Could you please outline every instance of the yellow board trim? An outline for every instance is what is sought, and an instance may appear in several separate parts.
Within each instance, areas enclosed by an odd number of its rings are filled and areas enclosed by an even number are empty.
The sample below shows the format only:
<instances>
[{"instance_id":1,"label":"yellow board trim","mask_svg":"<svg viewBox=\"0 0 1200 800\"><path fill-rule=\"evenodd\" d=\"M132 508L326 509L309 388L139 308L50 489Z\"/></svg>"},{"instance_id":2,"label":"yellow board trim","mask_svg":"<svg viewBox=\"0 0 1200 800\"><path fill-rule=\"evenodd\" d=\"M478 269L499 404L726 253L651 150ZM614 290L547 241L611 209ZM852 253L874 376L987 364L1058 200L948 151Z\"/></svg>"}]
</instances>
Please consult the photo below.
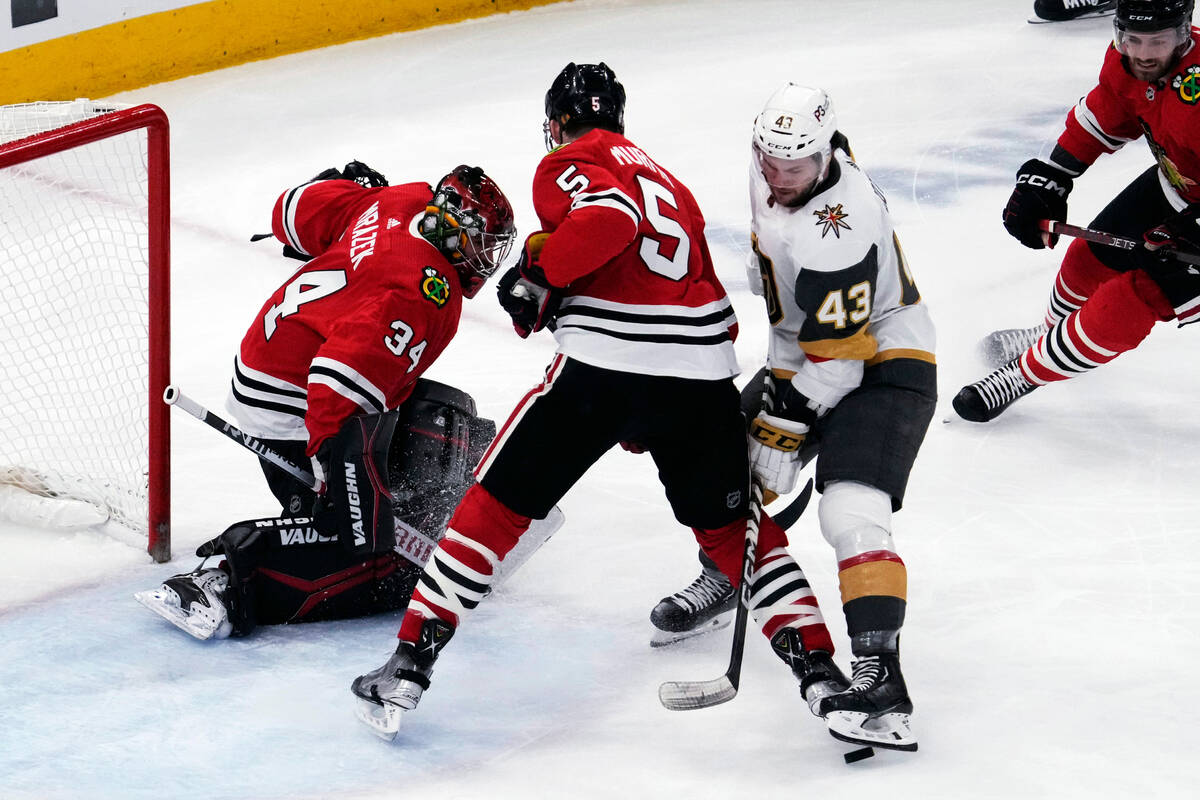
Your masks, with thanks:
<instances>
[{"instance_id":1,"label":"yellow board trim","mask_svg":"<svg viewBox=\"0 0 1200 800\"><path fill-rule=\"evenodd\" d=\"M0 104L47 100L68 100L80 97L99 98L127 90L248 62L357 40L551 4L558 0L301 0L212 0L183 8L142 16L0 54Z\"/></svg>"}]
</instances>

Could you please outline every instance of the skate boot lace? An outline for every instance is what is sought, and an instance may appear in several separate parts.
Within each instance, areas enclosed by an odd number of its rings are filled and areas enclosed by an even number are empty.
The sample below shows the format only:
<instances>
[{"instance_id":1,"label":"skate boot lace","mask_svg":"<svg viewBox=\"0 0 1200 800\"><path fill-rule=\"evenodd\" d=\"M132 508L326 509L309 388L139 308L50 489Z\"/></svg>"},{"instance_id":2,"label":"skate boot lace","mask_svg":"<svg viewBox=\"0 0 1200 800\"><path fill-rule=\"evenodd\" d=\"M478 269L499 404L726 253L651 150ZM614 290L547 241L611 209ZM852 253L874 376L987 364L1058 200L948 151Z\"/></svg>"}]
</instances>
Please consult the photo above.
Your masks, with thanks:
<instances>
[{"instance_id":1,"label":"skate boot lace","mask_svg":"<svg viewBox=\"0 0 1200 800\"><path fill-rule=\"evenodd\" d=\"M974 385L988 409L993 409L1011 402L1027 393L1034 387L1024 376L1020 369L1019 360L1015 359L997 370Z\"/></svg>"},{"instance_id":2,"label":"skate boot lace","mask_svg":"<svg viewBox=\"0 0 1200 800\"><path fill-rule=\"evenodd\" d=\"M674 601L692 612L700 610L718 602L729 589L729 582L719 573L713 574L706 570L689 586L673 595Z\"/></svg>"},{"instance_id":3,"label":"skate boot lace","mask_svg":"<svg viewBox=\"0 0 1200 800\"><path fill-rule=\"evenodd\" d=\"M1044 326L1035 326L1030 328L1020 329L1008 329L999 331L995 334L999 349L1008 356L1007 360L1018 356L1035 343L1040 336L1045 330Z\"/></svg>"},{"instance_id":4,"label":"skate boot lace","mask_svg":"<svg viewBox=\"0 0 1200 800\"><path fill-rule=\"evenodd\" d=\"M877 683L883 674L883 667L878 656L865 656L854 661L853 674L851 685L846 690L847 692L860 693L867 691Z\"/></svg>"}]
</instances>

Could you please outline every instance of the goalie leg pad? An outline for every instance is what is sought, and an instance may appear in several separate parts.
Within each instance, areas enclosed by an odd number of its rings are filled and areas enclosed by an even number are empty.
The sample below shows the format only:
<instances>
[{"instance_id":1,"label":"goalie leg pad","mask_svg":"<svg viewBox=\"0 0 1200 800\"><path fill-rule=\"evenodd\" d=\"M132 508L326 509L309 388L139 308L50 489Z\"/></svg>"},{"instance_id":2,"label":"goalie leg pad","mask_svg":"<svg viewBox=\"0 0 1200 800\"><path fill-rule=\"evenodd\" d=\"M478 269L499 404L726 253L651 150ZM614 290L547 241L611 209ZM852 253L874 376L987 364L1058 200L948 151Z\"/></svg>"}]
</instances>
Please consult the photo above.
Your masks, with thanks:
<instances>
[{"instance_id":1,"label":"goalie leg pad","mask_svg":"<svg viewBox=\"0 0 1200 800\"><path fill-rule=\"evenodd\" d=\"M348 552L360 557L390 551L395 543L394 515L387 471L388 454L399 412L393 411L378 415L361 415L350 418L336 435L322 444L319 458L326 470L326 491L316 500L313 517L316 527L326 535L337 536Z\"/></svg>"},{"instance_id":2,"label":"goalie leg pad","mask_svg":"<svg viewBox=\"0 0 1200 800\"><path fill-rule=\"evenodd\" d=\"M408 603L422 567L392 551L360 557L347 552L334 537L325 535L307 518L267 518L236 523L196 553L203 557L224 553L231 582L226 596L234 635L245 636L257 625L350 618L402 608Z\"/></svg>"},{"instance_id":3,"label":"goalie leg pad","mask_svg":"<svg viewBox=\"0 0 1200 800\"><path fill-rule=\"evenodd\" d=\"M495 433L494 422L475 416L475 404L470 395L454 387L420 378L410 397L401 408L388 459L388 480L393 496L393 512L406 524L436 541L473 479L470 472Z\"/></svg>"}]
</instances>

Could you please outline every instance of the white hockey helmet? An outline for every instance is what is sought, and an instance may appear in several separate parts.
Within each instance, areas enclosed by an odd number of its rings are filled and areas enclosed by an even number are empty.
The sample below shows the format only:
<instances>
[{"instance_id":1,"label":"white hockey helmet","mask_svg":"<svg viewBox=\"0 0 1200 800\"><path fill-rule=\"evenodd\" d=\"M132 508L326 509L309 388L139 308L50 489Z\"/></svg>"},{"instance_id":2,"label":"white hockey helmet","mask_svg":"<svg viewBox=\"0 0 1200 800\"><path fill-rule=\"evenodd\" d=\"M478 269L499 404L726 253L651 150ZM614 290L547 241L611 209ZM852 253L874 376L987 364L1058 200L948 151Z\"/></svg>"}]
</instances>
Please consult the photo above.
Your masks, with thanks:
<instances>
[{"instance_id":1,"label":"white hockey helmet","mask_svg":"<svg viewBox=\"0 0 1200 800\"><path fill-rule=\"evenodd\" d=\"M820 152L827 152L837 125L831 99L823 89L807 87L788 82L770 97L755 121L753 138L754 144L764 155L790 160L804 158Z\"/></svg>"}]
</instances>

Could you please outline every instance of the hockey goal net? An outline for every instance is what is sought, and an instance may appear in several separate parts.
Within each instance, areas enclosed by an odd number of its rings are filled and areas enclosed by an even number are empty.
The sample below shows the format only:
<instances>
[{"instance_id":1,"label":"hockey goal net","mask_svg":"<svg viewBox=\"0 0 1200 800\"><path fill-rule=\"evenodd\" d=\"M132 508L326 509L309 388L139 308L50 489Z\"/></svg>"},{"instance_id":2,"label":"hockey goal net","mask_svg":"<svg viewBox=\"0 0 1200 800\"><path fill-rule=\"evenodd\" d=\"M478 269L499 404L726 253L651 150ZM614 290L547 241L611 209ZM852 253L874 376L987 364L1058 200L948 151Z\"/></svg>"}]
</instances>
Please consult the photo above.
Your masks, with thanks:
<instances>
[{"instance_id":1,"label":"hockey goal net","mask_svg":"<svg viewBox=\"0 0 1200 800\"><path fill-rule=\"evenodd\" d=\"M169 491L169 423L162 397L169 375L169 151L167 115L155 105L127 106L79 100L0 106L0 360L0 515L19 522L63 528L98 525L144 536L149 553L159 562L170 558Z\"/></svg>"}]
</instances>

